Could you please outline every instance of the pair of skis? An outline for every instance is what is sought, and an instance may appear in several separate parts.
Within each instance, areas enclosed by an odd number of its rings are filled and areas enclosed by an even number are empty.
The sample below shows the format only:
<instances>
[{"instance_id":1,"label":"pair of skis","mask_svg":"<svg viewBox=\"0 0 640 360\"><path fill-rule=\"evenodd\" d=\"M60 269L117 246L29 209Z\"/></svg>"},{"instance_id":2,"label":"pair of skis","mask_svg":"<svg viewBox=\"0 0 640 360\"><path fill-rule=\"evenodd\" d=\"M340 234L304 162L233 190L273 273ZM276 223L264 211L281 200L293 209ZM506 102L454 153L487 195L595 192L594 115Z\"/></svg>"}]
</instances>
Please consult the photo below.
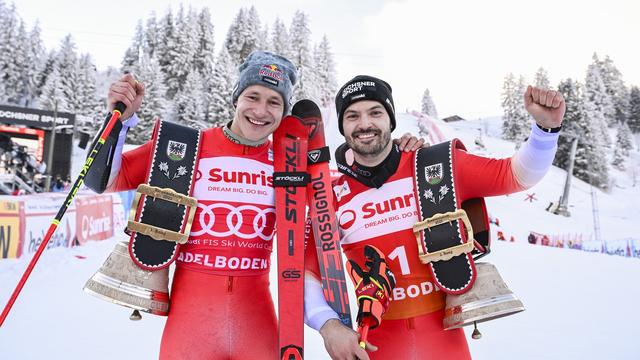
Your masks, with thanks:
<instances>
[{"instance_id":1,"label":"pair of skis","mask_svg":"<svg viewBox=\"0 0 640 360\"><path fill-rule=\"evenodd\" d=\"M275 188L276 206L279 316L279 343L280 359L285 360L303 359L304 325L304 238L306 214L306 206L309 206L309 214L317 251L325 297L330 306L336 311L344 324L351 327L347 289L339 242L339 236L335 214L332 204L331 186L328 162L330 157L325 141L323 124L320 110L314 102L309 100L301 100L293 106L291 116L284 117L279 127L274 134L274 172L273 181Z\"/></svg>"}]
</instances>

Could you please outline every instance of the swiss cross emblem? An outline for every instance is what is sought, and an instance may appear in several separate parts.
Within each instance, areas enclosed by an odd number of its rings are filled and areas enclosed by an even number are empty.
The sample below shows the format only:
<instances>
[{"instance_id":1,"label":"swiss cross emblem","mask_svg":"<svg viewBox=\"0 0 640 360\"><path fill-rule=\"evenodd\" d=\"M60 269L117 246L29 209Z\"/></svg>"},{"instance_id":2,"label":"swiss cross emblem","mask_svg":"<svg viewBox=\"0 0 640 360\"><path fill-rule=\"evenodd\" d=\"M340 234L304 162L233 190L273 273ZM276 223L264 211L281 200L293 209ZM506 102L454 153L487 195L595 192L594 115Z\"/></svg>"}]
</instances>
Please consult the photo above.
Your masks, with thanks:
<instances>
[{"instance_id":1,"label":"swiss cross emblem","mask_svg":"<svg viewBox=\"0 0 640 360\"><path fill-rule=\"evenodd\" d=\"M426 177L428 183L432 185L436 185L440 183L442 181L443 175L443 168L442 163L437 163L439 164L436 164L425 167L425 179Z\"/></svg>"},{"instance_id":2,"label":"swiss cross emblem","mask_svg":"<svg viewBox=\"0 0 640 360\"><path fill-rule=\"evenodd\" d=\"M187 147L186 143L179 142L170 140L168 143L167 150L167 154L170 159L174 161L178 161L182 160L185 156Z\"/></svg>"}]
</instances>

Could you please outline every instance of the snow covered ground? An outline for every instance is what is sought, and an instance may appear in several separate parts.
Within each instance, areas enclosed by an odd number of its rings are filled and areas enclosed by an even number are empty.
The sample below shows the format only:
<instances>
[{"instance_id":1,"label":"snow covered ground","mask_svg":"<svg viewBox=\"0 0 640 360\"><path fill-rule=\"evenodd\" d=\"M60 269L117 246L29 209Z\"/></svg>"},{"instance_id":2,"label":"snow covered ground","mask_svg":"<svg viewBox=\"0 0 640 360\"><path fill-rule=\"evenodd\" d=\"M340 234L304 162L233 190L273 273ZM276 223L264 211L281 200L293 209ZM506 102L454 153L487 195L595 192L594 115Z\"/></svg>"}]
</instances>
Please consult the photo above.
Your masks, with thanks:
<instances>
[{"instance_id":1,"label":"snow covered ground","mask_svg":"<svg viewBox=\"0 0 640 360\"><path fill-rule=\"evenodd\" d=\"M568 218L548 213L545 209L549 203L558 201L566 175L563 170L554 168L536 187L522 193L488 199L488 206L492 216L500 220L500 226L493 228L494 235L499 230L515 239L515 243L494 240L492 254L484 259L496 265L512 291L521 298L527 309L523 313L479 325L484 337L480 340L469 340L472 356L476 359L637 359L640 355L637 338L640 315L636 307L640 300L640 288L636 279L640 276L640 259L528 244L527 235L532 231L549 234L581 234L586 241L593 233L593 217L590 186L573 178L570 201L572 216ZM157 357L164 318L144 314L141 322L133 322L128 319L129 311L86 294L81 290L85 282L100 266L118 240L113 239L74 248L55 248L45 252L0 332L0 359L42 359L46 358L83 359L153 359ZM640 185L634 186L629 171L613 173L617 183L609 193L596 191L602 237L611 242L627 238L640 239L633 222L640 220ZM472 121L442 126L447 135L460 137L472 152L499 157L508 156L513 152L513 144L483 135L487 149L479 149L473 145L480 127L487 127L489 135L495 135L499 123L495 118L484 122ZM0 306L4 305L30 259L0 260ZM306 327L305 335L307 359L327 359L321 339L316 332ZM397 135L407 132L418 133L409 116L399 116ZM334 149L341 138L333 125L326 131ZM637 170L639 157L636 151L633 156ZM275 275L272 271L272 286L275 294ZM527 193L537 200L527 201Z\"/></svg>"}]
</instances>

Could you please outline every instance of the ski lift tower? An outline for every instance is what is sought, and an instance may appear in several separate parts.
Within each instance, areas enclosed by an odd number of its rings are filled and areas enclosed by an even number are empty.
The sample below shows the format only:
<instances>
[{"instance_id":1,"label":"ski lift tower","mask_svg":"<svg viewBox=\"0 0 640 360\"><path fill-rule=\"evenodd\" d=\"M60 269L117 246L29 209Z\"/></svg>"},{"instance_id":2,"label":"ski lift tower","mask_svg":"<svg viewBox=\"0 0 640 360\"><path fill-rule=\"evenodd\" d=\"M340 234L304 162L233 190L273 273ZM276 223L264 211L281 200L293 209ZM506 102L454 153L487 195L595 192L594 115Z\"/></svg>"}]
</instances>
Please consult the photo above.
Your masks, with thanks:
<instances>
[{"instance_id":1,"label":"ski lift tower","mask_svg":"<svg viewBox=\"0 0 640 360\"><path fill-rule=\"evenodd\" d=\"M574 164L577 148L578 141L578 137L574 135L570 134L562 134L567 138L572 139L569 162L563 192L557 204L553 204L547 210L557 215L562 215L566 217L570 217L570 213L568 209L568 201L570 188L571 184L571 180L573 176L573 172Z\"/></svg>"}]
</instances>

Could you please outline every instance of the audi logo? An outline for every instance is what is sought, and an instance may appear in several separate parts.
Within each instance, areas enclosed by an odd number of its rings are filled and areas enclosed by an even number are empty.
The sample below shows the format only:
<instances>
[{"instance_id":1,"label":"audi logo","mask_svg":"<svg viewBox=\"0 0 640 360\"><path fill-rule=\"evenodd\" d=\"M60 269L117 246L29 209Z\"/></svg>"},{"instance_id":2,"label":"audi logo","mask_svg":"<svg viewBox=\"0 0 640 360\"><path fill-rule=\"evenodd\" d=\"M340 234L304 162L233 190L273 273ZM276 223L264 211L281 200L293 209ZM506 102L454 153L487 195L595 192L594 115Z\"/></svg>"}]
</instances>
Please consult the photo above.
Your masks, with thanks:
<instances>
[{"instance_id":1,"label":"audi logo","mask_svg":"<svg viewBox=\"0 0 640 360\"><path fill-rule=\"evenodd\" d=\"M253 239L258 237L266 241L272 240L274 234L273 230L266 234L264 232L268 225L267 217L270 213L275 216L275 208L265 208L263 209L253 205L246 205L236 206L224 203L216 203L208 204L198 203L200 213L197 219L201 229L196 231L191 231L190 236L200 236L206 234L216 237L223 237L236 236L243 239ZM244 221L244 216L254 213L255 215L252 222L253 233L244 233L240 231ZM228 210L227 215L214 213L214 209L223 209ZM227 231L214 230L214 225L218 230L221 226L221 221L226 225ZM217 216L224 217L224 219L217 218Z\"/></svg>"}]
</instances>

